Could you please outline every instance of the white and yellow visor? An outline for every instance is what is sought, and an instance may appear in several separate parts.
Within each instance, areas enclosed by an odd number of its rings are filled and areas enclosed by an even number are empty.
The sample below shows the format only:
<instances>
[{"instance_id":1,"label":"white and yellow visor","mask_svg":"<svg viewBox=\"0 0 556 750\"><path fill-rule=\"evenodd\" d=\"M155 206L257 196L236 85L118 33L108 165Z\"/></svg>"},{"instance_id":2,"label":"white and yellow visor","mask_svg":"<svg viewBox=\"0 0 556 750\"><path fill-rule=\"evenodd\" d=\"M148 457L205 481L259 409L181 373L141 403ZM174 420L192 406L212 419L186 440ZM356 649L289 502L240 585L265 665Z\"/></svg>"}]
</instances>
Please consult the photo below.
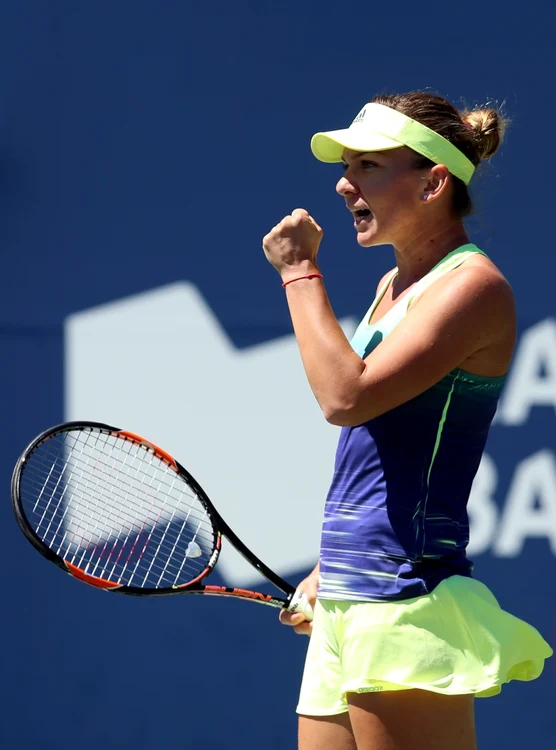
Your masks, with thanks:
<instances>
[{"instance_id":1,"label":"white and yellow visor","mask_svg":"<svg viewBox=\"0 0 556 750\"><path fill-rule=\"evenodd\" d=\"M311 150L316 158L325 163L337 163L341 161L344 148L359 152L375 152L389 150L406 146L437 164L442 164L456 177L468 184L475 170L475 166L462 152L446 139L426 126L390 107L376 103L367 103L361 110L347 129L316 133L311 140Z\"/></svg>"}]
</instances>

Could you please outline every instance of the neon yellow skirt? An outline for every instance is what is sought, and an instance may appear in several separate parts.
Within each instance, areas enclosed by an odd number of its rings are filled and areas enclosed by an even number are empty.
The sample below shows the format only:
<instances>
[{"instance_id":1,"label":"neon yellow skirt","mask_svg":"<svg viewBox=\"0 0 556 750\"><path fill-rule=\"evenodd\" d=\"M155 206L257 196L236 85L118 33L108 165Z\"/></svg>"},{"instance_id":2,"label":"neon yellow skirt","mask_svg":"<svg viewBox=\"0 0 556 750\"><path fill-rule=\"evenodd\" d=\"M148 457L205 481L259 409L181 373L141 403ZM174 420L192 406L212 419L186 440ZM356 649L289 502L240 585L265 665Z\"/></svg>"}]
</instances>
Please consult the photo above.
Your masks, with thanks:
<instances>
[{"instance_id":1,"label":"neon yellow skirt","mask_svg":"<svg viewBox=\"0 0 556 750\"><path fill-rule=\"evenodd\" d=\"M485 585L472 578L453 576L439 584L431 594L399 602L351 602L324 600L317 601L297 712L308 715L330 715L347 711L346 694L417 688L450 695L465 694L486 697L499 693L503 684L513 680L530 681L540 676L546 659L552 655L552 649L535 628L501 609L496 599Z\"/></svg>"}]
</instances>

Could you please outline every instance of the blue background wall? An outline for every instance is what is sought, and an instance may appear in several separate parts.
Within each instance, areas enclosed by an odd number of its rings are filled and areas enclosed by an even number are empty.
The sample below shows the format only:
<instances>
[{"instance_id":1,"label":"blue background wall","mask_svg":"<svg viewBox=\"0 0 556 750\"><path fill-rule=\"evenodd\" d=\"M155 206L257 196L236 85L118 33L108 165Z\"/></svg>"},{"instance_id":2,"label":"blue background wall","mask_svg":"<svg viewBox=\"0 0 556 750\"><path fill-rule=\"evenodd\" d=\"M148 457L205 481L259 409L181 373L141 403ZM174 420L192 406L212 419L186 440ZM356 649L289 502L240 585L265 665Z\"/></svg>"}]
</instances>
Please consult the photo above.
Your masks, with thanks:
<instances>
[{"instance_id":1,"label":"blue background wall","mask_svg":"<svg viewBox=\"0 0 556 750\"><path fill-rule=\"evenodd\" d=\"M145 602L105 595L76 583L42 561L19 534L9 506L9 480L16 457L36 433L64 419L64 320L72 313L182 279L198 286L236 348L244 349L291 333L278 277L261 256L260 239L286 212L303 205L326 230L321 258L330 297L338 317L362 314L379 277L392 265L389 250L360 251L334 184L339 172L313 161L307 145L314 130L344 125L374 93L429 87L460 105L502 100L513 122L504 147L474 186L477 212L468 225L472 236L500 265L515 289L522 337L544 321L547 330L534 355L523 349L523 365L538 387L523 419L502 418L493 428L487 449L498 476L496 491L483 502L496 508L496 525L476 559L476 574L492 587L504 607L535 624L552 644L556 634L556 478L553 474L556 365L552 356L555 258L553 231L555 152L549 137L556 113L552 87L556 57L553 46L554 12L527 4L516 21L498 18L498 10L482 6L479 18L457 18L455 10L407 12L399 4L386 11L334 3L254 2L71 2L0 2L0 321L2 424L0 451L3 598L0 745L11 750L114 747L133 748L283 748L295 746L295 700L306 641L278 625L271 611L241 603L181 598ZM532 684L510 684L499 697L477 703L481 746L551 748L556 727L554 709L556 674L550 662L541 678ZM497 536L509 512L531 532L509 554ZM536 485L525 464L516 489L516 472L532 456L542 456L543 476ZM531 498L520 507L524 485Z\"/></svg>"}]
</instances>

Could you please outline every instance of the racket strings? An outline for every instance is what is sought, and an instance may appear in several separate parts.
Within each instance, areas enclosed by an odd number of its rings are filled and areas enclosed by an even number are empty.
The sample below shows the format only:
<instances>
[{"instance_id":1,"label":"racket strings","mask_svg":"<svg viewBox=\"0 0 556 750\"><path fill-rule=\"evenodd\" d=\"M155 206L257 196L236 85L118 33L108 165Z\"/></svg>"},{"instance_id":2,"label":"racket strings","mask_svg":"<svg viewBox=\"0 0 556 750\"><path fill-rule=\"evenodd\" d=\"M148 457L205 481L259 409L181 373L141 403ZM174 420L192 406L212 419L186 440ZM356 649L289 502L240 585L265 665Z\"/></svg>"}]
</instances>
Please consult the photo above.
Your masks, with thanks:
<instances>
[{"instance_id":1,"label":"racket strings","mask_svg":"<svg viewBox=\"0 0 556 750\"><path fill-rule=\"evenodd\" d=\"M138 542L140 538L136 536L135 540L130 539L129 533L119 540L119 545L111 546L107 541L99 550L101 559L104 556L109 562L114 560L114 569L125 558L125 568L138 548ZM73 536L74 540L86 550L88 542L91 542L91 538L83 534L81 528L74 530ZM83 568L84 558L83 553L79 559L76 559L75 553L69 561ZM92 571L86 570L92 574L98 575L98 559L97 564ZM76 514L77 520L82 521L77 525L83 528L83 518L79 518L79 514ZM102 573L105 577L108 571L105 565L103 566ZM120 439L118 445L121 454L121 446L126 444ZM94 528L98 530L98 522L94 524ZM171 569L167 563L165 566L166 570ZM156 569L156 566L152 565L151 570ZM117 581L121 582L121 576L119 576ZM160 514L156 520L160 522ZM97 489L102 483L97 483ZM98 501L93 504L98 507ZM150 461L152 464L152 457L150 456ZM115 514L111 514L112 520ZM173 479L175 483L175 472ZM81 476L83 471L79 471ZM85 545L82 544L84 539ZM111 576L108 576L109 581ZM98 512L96 516L98 519Z\"/></svg>"},{"instance_id":2,"label":"racket strings","mask_svg":"<svg viewBox=\"0 0 556 750\"><path fill-rule=\"evenodd\" d=\"M53 461L51 456L45 456L44 451L39 455L33 456L37 471L42 464L44 471L48 473L46 479L42 479L40 475L27 481L34 483L37 500L33 508L33 512L40 506L45 487L53 476L57 481L53 491L57 490L59 483L67 468L67 463L61 463L56 455ZM96 464L104 472L98 476L96 483L99 489L112 489L115 482L119 487L121 491L130 491L134 489L133 481L126 482L124 477L119 475L110 482L103 473L107 474L115 468L103 460L101 455ZM85 483L80 483L76 472L79 468L81 477L89 462L82 463L79 456L72 456L72 465L74 469L72 475L66 478L67 488L73 481L75 490L81 489L86 495L90 486L90 478L86 477ZM175 483L175 473L173 472L172 482L159 482L159 490L171 491ZM49 497L43 504L44 508L50 509ZM149 498L149 494L146 490L143 494L145 498ZM190 491L190 496L193 500L197 496ZM128 502L128 507L133 508L132 504ZM150 479L146 474L144 479ZM117 514L117 508L113 511ZM120 441L125 444L125 440Z\"/></svg>"},{"instance_id":3,"label":"racket strings","mask_svg":"<svg viewBox=\"0 0 556 750\"><path fill-rule=\"evenodd\" d=\"M37 534L54 552L86 573L114 583L139 587L165 587L182 585L198 577L206 568L215 546L216 535L207 509L195 492L175 470L148 448L106 431L88 429L59 433L39 444L27 459L22 476L21 495L26 515Z\"/></svg>"},{"instance_id":4,"label":"racket strings","mask_svg":"<svg viewBox=\"0 0 556 750\"><path fill-rule=\"evenodd\" d=\"M83 503L78 507L74 508L72 517L73 525L90 530L98 530L100 521L105 513L109 514L112 520L127 523L128 517L106 503L99 507L98 499L93 492L89 491L87 485L79 481L73 473L67 480L64 492L70 491L75 494L79 492L82 501L87 500L88 504ZM37 525L37 530L42 538L47 538L51 529L52 518L55 518L60 504L63 500L64 493L60 493L58 504L53 507L48 502L43 502L44 510ZM206 514L204 510L200 517L191 506L188 510L188 518L198 523L197 535L201 537L208 544L212 544L213 534L201 526ZM64 512L60 517L57 528L52 532L52 539L56 538L70 506L67 505ZM168 535L169 527L165 529L164 537L168 536L169 547L176 548L177 538L172 544L171 533ZM124 499L122 504L128 512L135 512L135 507ZM55 550L59 555L67 536L68 529ZM73 528L73 537L81 541L85 538L78 533L78 529ZM35 491L44 492L39 482L34 482ZM106 489L106 483L98 483L95 487ZM43 522L50 522L46 528L42 528ZM76 565L75 558L68 560ZM35 508L40 508L42 503L38 503ZM127 483L128 490L132 484ZM176 481L176 474L172 480ZM172 516L176 515L173 509ZM48 546L55 547L54 543ZM144 496L148 498L148 493ZM144 506L141 502L140 506Z\"/></svg>"}]
</instances>

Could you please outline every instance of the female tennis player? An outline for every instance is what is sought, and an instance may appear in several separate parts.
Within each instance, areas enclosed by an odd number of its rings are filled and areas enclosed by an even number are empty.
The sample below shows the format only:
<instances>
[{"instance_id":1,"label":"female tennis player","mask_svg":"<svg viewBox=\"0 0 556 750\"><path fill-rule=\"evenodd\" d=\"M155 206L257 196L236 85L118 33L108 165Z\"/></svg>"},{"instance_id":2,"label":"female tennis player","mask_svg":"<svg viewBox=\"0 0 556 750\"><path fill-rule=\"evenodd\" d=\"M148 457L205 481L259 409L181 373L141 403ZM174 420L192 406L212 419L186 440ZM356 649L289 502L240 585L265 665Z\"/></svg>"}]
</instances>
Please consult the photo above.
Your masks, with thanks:
<instances>
[{"instance_id":1,"label":"female tennis player","mask_svg":"<svg viewBox=\"0 0 556 750\"><path fill-rule=\"evenodd\" d=\"M504 120L496 109L459 112L447 101L425 92L378 97L364 106L348 129L317 133L310 142L313 153L322 162L343 163L345 171L336 188L352 217L359 246L393 245L396 266L380 282L375 298L349 343L331 309L316 256L324 232L306 210L296 209L263 238L265 256L281 275L306 375L326 420L341 427L333 477L325 508L319 564L302 585L316 605L311 626L300 614L281 613L281 621L311 634L298 707L300 750L472 750L476 748L473 697L495 695L506 681L536 679L552 651L535 628L502 610L487 587L472 577L472 564L465 555L469 532L466 505L515 346L516 320L512 290L499 269L468 237L462 221L472 208L467 186L480 162L494 155L503 137Z\"/></svg>"}]
</instances>

